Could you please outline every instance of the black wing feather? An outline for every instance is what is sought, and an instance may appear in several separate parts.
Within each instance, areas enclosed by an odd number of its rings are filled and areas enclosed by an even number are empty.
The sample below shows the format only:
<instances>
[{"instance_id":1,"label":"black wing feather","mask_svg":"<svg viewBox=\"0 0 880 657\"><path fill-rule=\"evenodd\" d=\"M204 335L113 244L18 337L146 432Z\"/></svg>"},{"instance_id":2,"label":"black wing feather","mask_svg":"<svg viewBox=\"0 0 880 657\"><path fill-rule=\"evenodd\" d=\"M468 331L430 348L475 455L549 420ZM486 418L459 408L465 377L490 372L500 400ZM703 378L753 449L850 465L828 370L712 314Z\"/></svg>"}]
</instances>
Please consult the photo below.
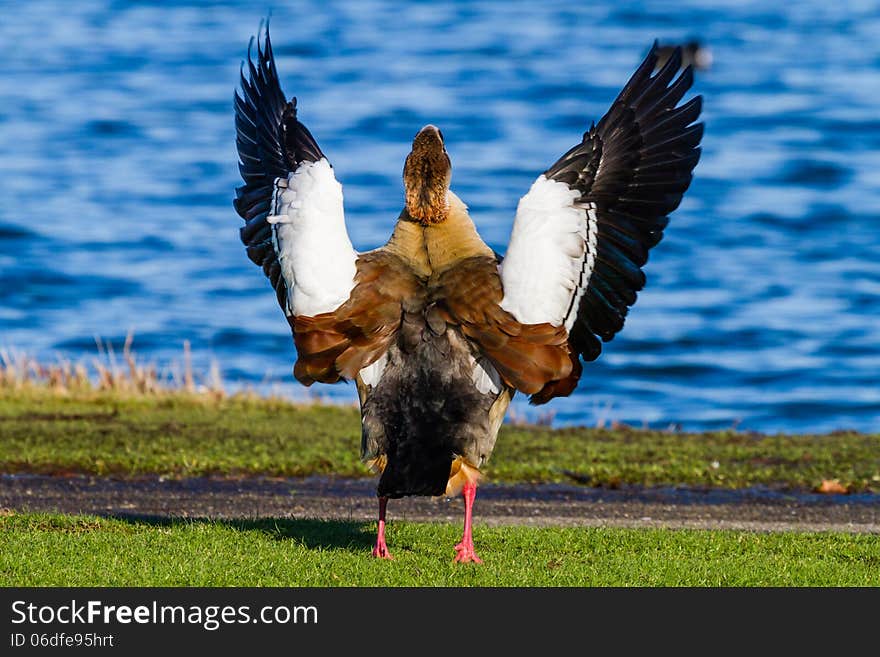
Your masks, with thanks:
<instances>
[{"instance_id":1,"label":"black wing feather","mask_svg":"<svg viewBox=\"0 0 880 657\"><path fill-rule=\"evenodd\" d=\"M681 66L681 52L678 48L656 74L657 42L622 90L606 114L584 134L583 141L568 151L543 174L548 178L563 182L581 193L578 202L595 209L597 233L593 272L579 302L568 311L576 316L569 335L569 344L585 361L595 360L601 353L601 340L609 341L622 329L627 314L646 282L642 268L648 260L648 253L661 239L669 220L668 215L677 208L692 179L692 172L699 159L703 125L694 123L702 110L702 98L698 96L676 107L693 83L693 72L689 66L676 78Z\"/></svg>"},{"instance_id":2,"label":"black wing feather","mask_svg":"<svg viewBox=\"0 0 880 657\"><path fill-rule=\"evenodd\" d=\"M246 67L243 63L240 78L240 94L237 90L234 97L236 140L239 159L239 169L244 185L237 188L233 204L237 213L246 221L240 230L241 241L246 245L249 258L262 268L276 292L280 305L285 309L288 293L274 247L272 227L266 219L273 212L272 204L277 179L284 179L303 162L315 162L325 157L310 132L297 118L296 98L287 101L280 85L267 24L264 33L262 27L256 39L252 38L249 44ZM256 56L254 60L254 45L256 41Z\"/></svg>"}]
</instances>

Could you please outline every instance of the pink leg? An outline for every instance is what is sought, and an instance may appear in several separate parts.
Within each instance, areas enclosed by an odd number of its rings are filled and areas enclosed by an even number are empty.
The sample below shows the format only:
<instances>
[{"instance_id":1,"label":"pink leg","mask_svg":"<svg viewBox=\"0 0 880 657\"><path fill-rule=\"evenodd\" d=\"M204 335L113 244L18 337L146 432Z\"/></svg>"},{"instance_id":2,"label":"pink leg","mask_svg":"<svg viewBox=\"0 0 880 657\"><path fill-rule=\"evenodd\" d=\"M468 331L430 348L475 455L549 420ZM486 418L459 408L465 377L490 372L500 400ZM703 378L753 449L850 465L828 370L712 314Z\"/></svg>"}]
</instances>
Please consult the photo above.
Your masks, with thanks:
<instances>
[{"instance_id":1,"label":"pink leg","mask_svg":"<svg viewBox=\"0 0 880 657\"><path fill-rule=\"evenodd\" d=\"M372 552L373 557L387 559L393 559L387 547L385 540L385 517L386 513L387 497L379 497L379 514L377 538L376 545Z\"/></svg>"},{"instance_id":2,"label":"pink leg","mask_svg":"<svg viewBox=\"0 0 880 657\"><path fill-rule=\"evenodd\" d=\"M476 484L469 483L464 485L462 493L465 501L465 515L463 536L461 542L455 546L456 554L455 561L462 563L472 562L480 564L483 562L475 553L472 535L472 508L476 493Z\"/></svg>"}]
</instances>

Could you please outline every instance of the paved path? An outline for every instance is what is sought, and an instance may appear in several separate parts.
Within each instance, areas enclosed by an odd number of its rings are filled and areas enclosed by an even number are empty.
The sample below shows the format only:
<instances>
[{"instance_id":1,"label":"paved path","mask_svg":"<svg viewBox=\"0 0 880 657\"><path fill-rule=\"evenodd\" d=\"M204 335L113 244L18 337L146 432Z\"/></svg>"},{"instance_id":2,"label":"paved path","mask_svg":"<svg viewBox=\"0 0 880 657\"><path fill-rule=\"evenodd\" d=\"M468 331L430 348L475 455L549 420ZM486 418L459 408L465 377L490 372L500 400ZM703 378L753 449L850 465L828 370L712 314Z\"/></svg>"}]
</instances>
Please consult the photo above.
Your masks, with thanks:
<instances>
[{"instance_id":1,"label":"paved path","mask_svg":"<svg viewBox=\"0 0 880 657\"><path fill-rule=\"evenodd\" d=\"M838 531L880 534L880 495L836 495L798 494L762 489L735 491L672 488L608 490L569 485L507 485L487 484L479 489L475 510L476 522L491 525L652 527L744 529L762 531ZM163 516L229 518L282 517L372 521L376 515L375 481L322 478L283 479L269 478L202 478L167 480L157 477L118 479L95 477L57 477L26 475L0 475L0 507L20 511L51 511L123 516ZM389 520L461 522L462 506L460 499L430 498L408 498L389 502Z\"/></svg>"}]
</instances>

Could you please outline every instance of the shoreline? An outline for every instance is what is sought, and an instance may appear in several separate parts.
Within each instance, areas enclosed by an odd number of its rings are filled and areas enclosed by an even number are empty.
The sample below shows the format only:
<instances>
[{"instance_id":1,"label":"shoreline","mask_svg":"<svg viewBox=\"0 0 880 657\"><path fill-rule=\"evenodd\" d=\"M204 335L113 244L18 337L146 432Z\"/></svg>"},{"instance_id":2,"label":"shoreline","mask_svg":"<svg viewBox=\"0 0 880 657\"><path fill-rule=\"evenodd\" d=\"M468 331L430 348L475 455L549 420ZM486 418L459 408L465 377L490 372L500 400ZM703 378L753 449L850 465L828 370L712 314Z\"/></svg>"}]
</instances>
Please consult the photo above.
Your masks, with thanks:
<instances>
[{"instance_id":1,"label":"shoreline","mask_svg":"<svg viewBox=\"0 0 880 657\"><path fill-rule=\"evenodd\" d=\"M122 477L159 476L178 478L209 477L287 477L328 476L355 479L371 477L359 458L360 420L357 408L323 404L296 404L276 398L225 396L213 393L172 392L128 393L115 390L80 389L61 391L45 386L0 387L0 474L81 475ZM692 433L632 428L628 426L551 428L546 426L504 423L493 458L484 469L485 481L500 484L574 484L597 489L680 487L727 490L756 488L836 494L880 493L880 434L840 433L813 435L765 435L742 431Z\"/></svg>"}]
</instances>

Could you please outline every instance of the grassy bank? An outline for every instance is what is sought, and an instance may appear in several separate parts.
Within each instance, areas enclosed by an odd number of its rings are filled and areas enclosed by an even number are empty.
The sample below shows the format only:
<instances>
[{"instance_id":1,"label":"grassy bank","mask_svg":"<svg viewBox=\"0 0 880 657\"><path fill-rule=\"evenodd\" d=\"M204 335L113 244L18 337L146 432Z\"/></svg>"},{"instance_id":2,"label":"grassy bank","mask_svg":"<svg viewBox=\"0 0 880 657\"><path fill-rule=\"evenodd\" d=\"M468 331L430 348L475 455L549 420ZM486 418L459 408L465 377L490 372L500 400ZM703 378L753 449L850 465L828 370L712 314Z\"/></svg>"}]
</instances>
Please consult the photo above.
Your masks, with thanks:
<instances>
[{"instance_id":1,"label":"grassy bank","mask_svg":"<svg viewBox=\"0 0 880 657\"><path fill-rule=\"evenodd\" d=\"M390 522L388 538L395 560L389 563L369 558L376 523L281 519L224 521L169 519L143 520L0 511L0 585L35 586L58 585L429 586L880 586L880 541L876 536L830 533L594 528L487 527L477 523L475 538L484 566L453 565L452 548L462 532L459 524ZM151 474L179 477L206 475L315 475L370 476L358 460L359 415L355 407L293 404L279 399L228 396L217 390L199 393L191 386L174 389L106 385L103 390L85 384L55 386L20 382L0 386L0 472L133 476ZM832 490L880 491L880 436L857 434L762 436L735 431L693 434L629 429L555 429L505 424L487 474L489 481L520 482L576 481L588 485L681 485L740 487L762 485L814 490L835 481Z\"/></svg>"},{"instance_id":2,"label":"grassy bank","mask_svg":"<svg viewBox=\"0 0 880 657\"><path fill-rule=\"evenodd\" d=\"M475 528L477 550L484 560L483 566L454 565L452 547L460 536L460 525L391 522L388 541L396 560L390 562L369 558L375 524L305 520L283 520L215 522L175 520L147 522L37 514L0 516L0 585L171 586L429 586L880 586L880 541L876 536L826 533L761 533L729 531L532 528L525 527Z\"/></svg>"},{"instance_id":3,"label":"grassy bank","mask_svg":"<svg viewBox=\"0 0 880 657\"><path fill-rule=\"evenodd\" d=\"M58 391L43 385L0 386L0 472L190 476L214 474L292 476L313 475L369 476L358 459L360 424L356 408L325 405L295 405L285 401L182 391L142 393L113 390L103 392L85 387ZM824 484L839 492L880 491L880 435L854 434L761 436L743 432L681 433L631 429L551 428L508 424L503 427L494 456L485 471L490 481L519 482L578 482L593 486L640 485L689 485L722 487L785 486L803 490L818 490Z\"/></svg>"}]
</instances>

